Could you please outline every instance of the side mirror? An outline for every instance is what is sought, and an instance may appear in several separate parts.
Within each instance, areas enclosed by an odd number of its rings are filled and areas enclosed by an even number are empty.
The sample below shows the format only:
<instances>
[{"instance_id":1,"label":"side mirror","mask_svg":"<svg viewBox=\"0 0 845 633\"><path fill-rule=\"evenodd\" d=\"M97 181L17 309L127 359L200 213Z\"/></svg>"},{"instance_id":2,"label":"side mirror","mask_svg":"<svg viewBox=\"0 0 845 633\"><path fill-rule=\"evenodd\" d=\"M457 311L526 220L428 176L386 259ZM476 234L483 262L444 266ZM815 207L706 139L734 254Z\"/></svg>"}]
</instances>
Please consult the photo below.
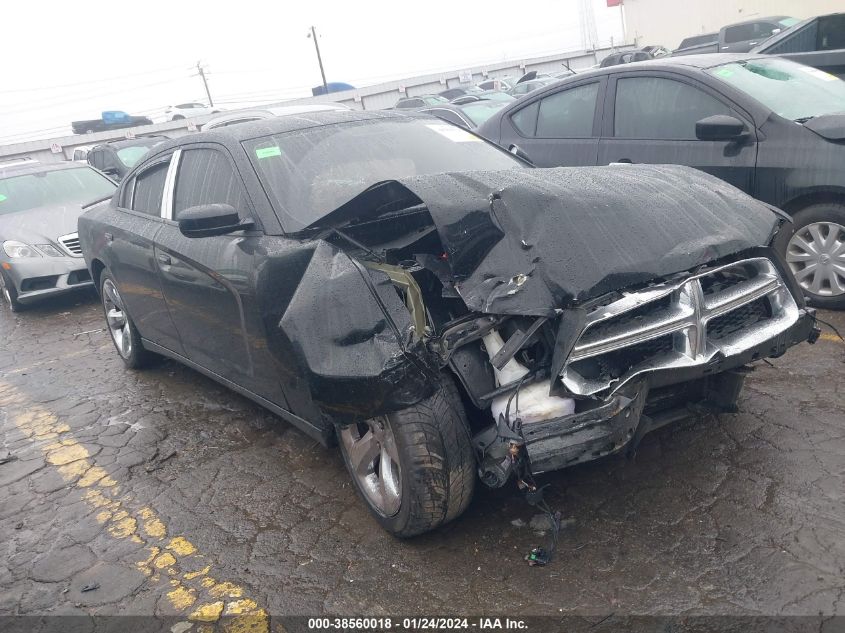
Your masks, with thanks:
<instances>
[{"instance_id":1,"label":"side mirror","mask_svg":"<svg viewBox=\"0 0 845 633\"><path fill-rule=\"evenodd\" d=\"M526 153L525 153L518 145L514 144L510 146L508 151L519 158L533 166L534 164Z\"/></svg>"},{"instance_id":2,"label":"side mirror","mask_svg":"<svg viewBox=\"0 0 845 633\"><path fill-rule=\"evenodd\" d=\"M255 224L251 221L241 221L237 211L229 204L208 204L191 207L180 212L178 222L180 232L187 237L205 237L223 235L238 230L250 228Z\"/></svg>"},{"instance_id":3,"label":"side mirror","mask_svg":"<svg viewBox=\"0 0 845 633\"><path fill-rule=\"evenodd\" d=\"M699 140L712 141L724 141L737 140L746 137L748 134L746 130L745 124L735 117L728 115L715 115L699 120L696 124L696 136Z\"/></svg>"}]
</instances>

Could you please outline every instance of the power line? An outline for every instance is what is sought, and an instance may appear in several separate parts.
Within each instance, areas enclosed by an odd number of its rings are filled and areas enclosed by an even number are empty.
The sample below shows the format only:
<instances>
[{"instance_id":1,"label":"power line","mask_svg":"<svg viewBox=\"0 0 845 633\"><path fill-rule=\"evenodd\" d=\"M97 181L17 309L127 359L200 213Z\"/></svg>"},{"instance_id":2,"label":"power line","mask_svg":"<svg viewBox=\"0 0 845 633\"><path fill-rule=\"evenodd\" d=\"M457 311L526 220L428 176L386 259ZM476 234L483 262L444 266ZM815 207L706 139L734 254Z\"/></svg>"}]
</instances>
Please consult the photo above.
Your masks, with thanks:
<instances>
[{"instance_id":1,"label":"power line","mask_svg":"<svg viewBox=\"0 0 845 633\"><path fill-rule=\"evenodd\" d=\"M130 74L126 74L115 77L83 81L79 81L67 84L48 86L42 86L30 88L13 89L11 90L4 89L3 94L41 91L58 89L111 81L115 81L120 79L129 78L157 73L166 72L183 68L181 65L177 67L170 67L165 69L153 70Z\"/></svg>"}]
</instances>

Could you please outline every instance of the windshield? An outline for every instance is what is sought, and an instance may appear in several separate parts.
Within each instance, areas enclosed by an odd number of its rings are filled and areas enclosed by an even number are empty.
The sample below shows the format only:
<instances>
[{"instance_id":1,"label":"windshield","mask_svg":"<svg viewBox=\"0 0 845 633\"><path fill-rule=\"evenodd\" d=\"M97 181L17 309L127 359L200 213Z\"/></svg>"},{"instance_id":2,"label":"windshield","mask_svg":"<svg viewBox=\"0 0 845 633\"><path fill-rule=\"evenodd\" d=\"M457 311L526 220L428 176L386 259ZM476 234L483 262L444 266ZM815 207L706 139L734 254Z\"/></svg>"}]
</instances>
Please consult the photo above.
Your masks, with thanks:
<instances>
[{"instance_id":1,"label":"windshield","mask_svg":"<svg viewBox=\"0 0 845 633\"><path fill-rule=\"evenodd\" d=\"M150 145L142 145L125 147L116 151L117 155L120 161L128 168L134 167L157 143Z\"/></svg>"},{"instance_id":2,"label":"windshield","mask_svg":"<svg viewBox=\"0 0 845 633\"><path fill-rule=\"evenodd\" d=\"M24 211L39 207L60 204L86 204L112 195L117 185L89 167L74 168L28 174L0 179L0 215Z\"/></svg>"},{"instance_id":3,"label":"windshield","mask_svg":"<svg viewBox=\"0 0 845 633\"><path fill-rule=\"evenodd\" d=\"M743 91L781 116L794 121L802 122L814 117L828 114L845 112L845 82L832 75L818 69L777 58L757 59L726 64L707 70L711 75Z\"/></svg>"},{"instance_id":4,"label":"windshield","mask_svg":"<svg viewBox=\"0 0 845 633\"><path fill-rule=\"evenodd\" d=\"M243 145L266 188L271 194L283 215L282 222L288 232L300 230L336 209L373 185L382 181L420 175L473 170L501 170L524 167L521 162L461 128L434 119L399 118L359 121L317 127L244 141Z\"/></svg>"}]
</instances>

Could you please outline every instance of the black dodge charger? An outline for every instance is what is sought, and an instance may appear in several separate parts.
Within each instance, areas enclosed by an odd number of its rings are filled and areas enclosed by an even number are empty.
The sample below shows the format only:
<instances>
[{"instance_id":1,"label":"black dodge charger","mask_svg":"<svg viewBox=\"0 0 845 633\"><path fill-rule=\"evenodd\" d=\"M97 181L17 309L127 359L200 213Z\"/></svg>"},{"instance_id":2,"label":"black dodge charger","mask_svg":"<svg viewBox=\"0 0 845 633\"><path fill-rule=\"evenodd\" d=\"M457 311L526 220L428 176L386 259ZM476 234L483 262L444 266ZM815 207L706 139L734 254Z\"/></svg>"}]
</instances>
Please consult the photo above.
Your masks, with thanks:
<instances>
[{"instance_id":1,"label":"black dodge charger","mask_svg":"<svg viewBox=\"0 0 845 633\"><path fill-rule=\"evenodd\" d=\"M817 331L799 289L773 245L785 220L779 212L717 179L690 168L658 166L536 169L473 134L430 117L349 111L282 117L193 135L158 146L125 178L112 200L87 211L79 220L79 236L117 351L128 367L139 368L157 354L174 358L253 399L327 445L338 441L356 488L382 526L398 536L418 535L458 516L469 504L477 478L493 488L514 479L530 491L536 474L633 449L646 432L689 415L690 410L733 410L749 362L780 354Z\"/></svg>"},{"instance_id":2,"label":"black dodge charger","mask_svg":"<svg viewBox=\"0 0 845 633\"><path fill-rule=\"evenodd\" d=\"M821 307L845 309L845 82L821 70L771 56L715 54L664 58L582 73L535 92L501 110L476 129L480 135L527 157L538 167L604 165L615 162L689 165L717 176L761 200L783 209L794 218L794 227L782 232L777 244L810 302Z\"/></svg>"}]
</instances>

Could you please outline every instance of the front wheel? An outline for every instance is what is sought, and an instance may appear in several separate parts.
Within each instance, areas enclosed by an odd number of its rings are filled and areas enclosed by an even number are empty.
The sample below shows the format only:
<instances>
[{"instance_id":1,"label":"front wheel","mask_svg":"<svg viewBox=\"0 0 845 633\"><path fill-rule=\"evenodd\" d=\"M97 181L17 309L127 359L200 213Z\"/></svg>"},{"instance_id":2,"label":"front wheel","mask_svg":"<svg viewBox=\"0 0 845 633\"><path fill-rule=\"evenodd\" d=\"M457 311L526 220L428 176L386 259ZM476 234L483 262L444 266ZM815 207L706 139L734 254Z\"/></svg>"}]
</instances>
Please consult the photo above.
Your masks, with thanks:
<instances>
[{"instance_id":1,"label":"front wheel","mask_svg":"<svg viewBox=\"0 0 845 633\"><path fill-rule=\"evenodd\" d=\"M119 355L127 367L133 369L141 368L147 365L153 356L150 352L144 349L138 331L126 310L125 305L114 280L110 273L104 271L101 277L101 290L100 295L108 330Z\"/></svg>"},{"instance_id":2,"label":"front wheel","mask_svg":"<svg viewBox=\"0 0 845 633\"><path fill-rule=\"evenodd\" d=\"M809 206L795 214L791 234L789 231L781 240L781 248L787 263L810 304L817 307L833 309L845 309L845 204L823 203Z\"/></svg>"},{"instance_id":3,"label":"front wheel","mask_svg":"<svg viewBox=\"0 0 845 633\"><path fill-rule=\"evenodd\" d=\"M17 292L13 282L7 278L5 274L0 274L0 291L6 304L7 304L10 310L15 313L22 311L24 309L24 305L19 302Z\"/></svg>"},{"instance_id":4,"label":"front wheel","mask_svg":"<svg viewBox=\"0 0 845 633\"><path fill-rule=\"evenodd\" d=\"M410 537L431 530L459 516L468 506L474 491L476 472L475 463L466 416L457 390L452 380L445 375L440 389L429 399L398 412L342 428L339 433L342 454L355 486L371 512L382 527L397 537Z\"/></svg>"}]
</instances>

